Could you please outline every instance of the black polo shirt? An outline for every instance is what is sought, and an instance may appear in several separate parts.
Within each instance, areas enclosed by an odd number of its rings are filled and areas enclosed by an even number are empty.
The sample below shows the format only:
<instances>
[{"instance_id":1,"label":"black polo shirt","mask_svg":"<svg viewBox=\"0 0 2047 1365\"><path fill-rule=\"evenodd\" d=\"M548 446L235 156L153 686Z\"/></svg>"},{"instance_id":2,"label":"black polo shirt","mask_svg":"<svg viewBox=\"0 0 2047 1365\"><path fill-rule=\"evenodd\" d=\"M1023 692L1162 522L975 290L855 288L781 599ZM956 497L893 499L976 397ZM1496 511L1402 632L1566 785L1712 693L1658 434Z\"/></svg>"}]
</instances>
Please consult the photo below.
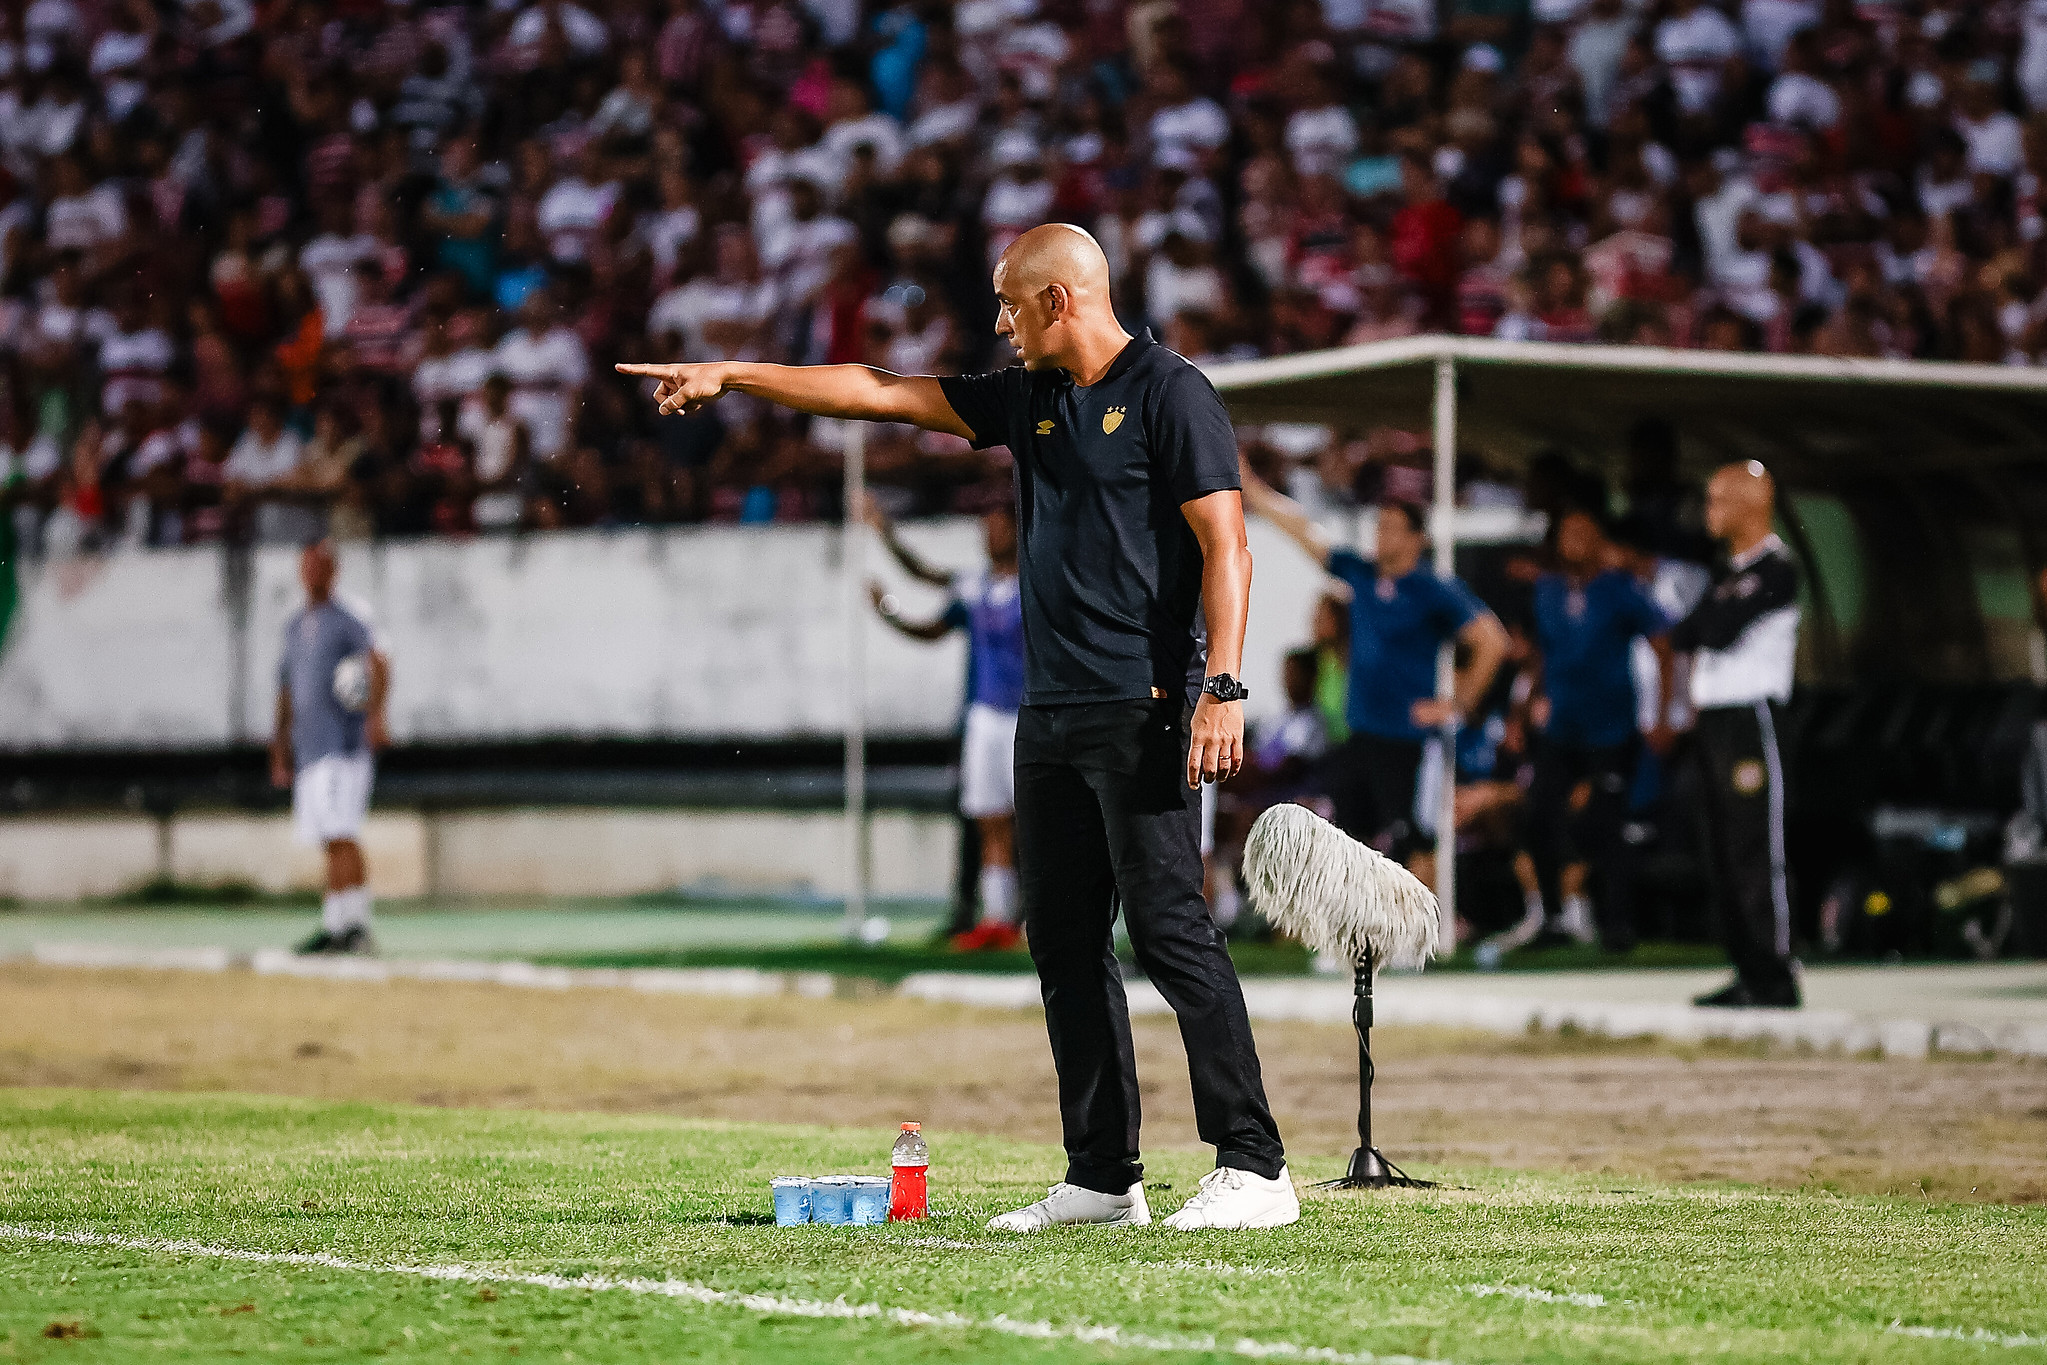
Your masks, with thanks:
<instances>
[{"instance_id":1,"label":"black polo shirt","mask_svg":"<svg viewBox=\"0 0 2047 1365\"><path fill-rule=\"evenodd\" d=\"M1201 615L1202 554L1181 505L1216 491L1240 489L1236 439L1224 405L1199 369L1145 334L1129 342L1100 382L1081 388L1065 370L1015 367L988 374L941 379L945 396L980 448L1006 444L1014 454L1019 483L1020 572L1026 654L1026 706L1140 699L1181 692L1194 701L1205 663L1206 641Z\"/></svg>"}]
</instances>

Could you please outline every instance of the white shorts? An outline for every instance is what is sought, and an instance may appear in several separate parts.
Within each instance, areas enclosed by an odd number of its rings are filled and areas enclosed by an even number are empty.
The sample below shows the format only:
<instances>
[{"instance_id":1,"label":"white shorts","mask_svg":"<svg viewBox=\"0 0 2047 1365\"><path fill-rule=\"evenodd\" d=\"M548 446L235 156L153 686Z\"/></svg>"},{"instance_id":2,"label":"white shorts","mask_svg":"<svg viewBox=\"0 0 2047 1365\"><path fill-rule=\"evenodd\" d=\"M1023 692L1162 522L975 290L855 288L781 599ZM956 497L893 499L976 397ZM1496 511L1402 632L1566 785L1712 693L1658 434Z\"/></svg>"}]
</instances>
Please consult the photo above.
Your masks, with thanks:
<instances>
[{"instance_id":1,"label":"white shorts","mask_svg":"<svg viewBox=\"0 0 2047 1365\"><path fill-rule=\"evenodd\" d=\"M358 840L364 822L374 776L374 762L370 753L333 754L320 758L298 770L293 785L293 814L296 839L303 844L319 847L338 840Z\"/></svg>"},{"instance_id":2,"label":"white shorts","mask_svg":"<svg viewBox=\"0 0 2047 1365\"><path fill-rule=\"evenodd\" d=\"M960 810L968 819L1012 815L1014 811L1014 748L1019 714L976 703L967 710L962 748Z\"/></svg>"}]
</instances>

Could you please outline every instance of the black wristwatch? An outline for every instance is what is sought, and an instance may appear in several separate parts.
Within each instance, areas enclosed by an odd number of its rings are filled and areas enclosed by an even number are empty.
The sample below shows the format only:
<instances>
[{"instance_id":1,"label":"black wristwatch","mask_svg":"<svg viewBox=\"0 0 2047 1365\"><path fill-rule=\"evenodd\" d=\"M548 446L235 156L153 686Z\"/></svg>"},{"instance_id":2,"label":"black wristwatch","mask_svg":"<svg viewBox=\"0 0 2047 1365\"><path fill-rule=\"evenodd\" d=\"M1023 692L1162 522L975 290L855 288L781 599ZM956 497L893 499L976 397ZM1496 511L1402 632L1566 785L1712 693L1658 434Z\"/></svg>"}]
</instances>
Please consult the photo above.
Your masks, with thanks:
<instances>
[{"instance_id":1,"label":"black wristwatch","mask_svg":"<svg viewBox=\"0 0 2047 1365\"><path fill-rule=\"evenodd\" d=\"M1220 673L1206 678L1201 688L1202 692L1223 703L1243 701L1249 694L1248 688L1232 675L1225 673Z\"/></svg>"}]
</instances>

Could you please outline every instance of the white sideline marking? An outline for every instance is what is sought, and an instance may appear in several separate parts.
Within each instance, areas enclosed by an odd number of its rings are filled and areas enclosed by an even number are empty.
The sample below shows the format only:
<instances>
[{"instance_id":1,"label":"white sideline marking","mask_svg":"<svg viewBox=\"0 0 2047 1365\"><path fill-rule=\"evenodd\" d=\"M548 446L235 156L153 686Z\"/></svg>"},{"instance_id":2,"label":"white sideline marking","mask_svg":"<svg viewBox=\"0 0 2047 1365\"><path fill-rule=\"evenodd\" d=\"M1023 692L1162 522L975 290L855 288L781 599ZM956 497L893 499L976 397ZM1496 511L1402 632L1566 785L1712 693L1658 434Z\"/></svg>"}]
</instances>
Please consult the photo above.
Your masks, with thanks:
<instances>
[{"instance_id":1,"label":"white sideline marking","mask_svg":"<svg viewBox=\"0 0 2047 1365\"><path fill-rule=\"evenodd\" d=\"M1450 1365L1445 1362L1404 1355L1382 1355L1243 1338L1142 1333L1110 1324L1062 1324L1014 1319L1002 1314L981 1320L950 1312L933 1313L872 1303L852 1304L841 1299L827 1302L721 1290L674 1279L617 1278L591 1274L574 1277L514 1272L460 1264L429 1265L381 1264L320 1253L270 1252L216 1246L192 1241L133 1237L82 1231L64 1231L0 1224L0 1239L113 1248L243 1262L406 1276L446 1282L512 1285L557 1290L616 1291L740 1309L765 1316L887 1321L903 1327L985 1331L1038 1340L1069 1340L1085 1344L1164 1353L1221 1353L1256 1359L1320 1362L1324 1365Z\"/></svg>"},{"instance_id":2,"label":"white sideline marking","mask_svg":"<svg viewBox=\"0 0 2047 1365\"><path fill-rule=\"evenodd\" d=\"M1240 1267L1221 1261L1180 1259L1171 1261L1154 1261L1134 1260L1128 1263L1135 1268L1177 1271L1194 1271L1241 1278L1284 1277L1293 1273L1290 1269L1274 1267Z\"/></svg>"},{"instance_id":3,"label":"white sideline marking","mask_svg":"<svg viewBox=\"0 0 2047 1365\"><path fill-rule=\"evenodd\" d=\"M1994 1333L1981 1328L1969 1329L1912 1326L1894 1322L1888 1329L1891 1333L1919 1338L1945 1340L2006 1347L2047 1346L2047 1336L2038 1335Z\"/></svg>"},{"instance_id":4,"label":"white sideline marking","mask_svg":"<svg viewBox=\"0 0 2047 1365\"><path fill-rule=\"evenodd\" d=\"M1587 1308L1607 1307L1609 1300L1598 1294L1559 1293L1534 1287L1507 1285L1472 1284L1463 1287L1463 1292L1477 1296L1503 1296L1531 1302L1567 1304Z\"/></svg>"},{"instance_id":5,"label":"white sideline marking","mask_svg":"<svg viewBox=\"0 0 2047 1365\"><path fill-rule=\"evenodd\" d=\"M949 1250L979 1250L992 1249L986 1244L980 1244L933 1236L902 1239L900 1245L925 1248Z\"/></svg>"}]
</instances>

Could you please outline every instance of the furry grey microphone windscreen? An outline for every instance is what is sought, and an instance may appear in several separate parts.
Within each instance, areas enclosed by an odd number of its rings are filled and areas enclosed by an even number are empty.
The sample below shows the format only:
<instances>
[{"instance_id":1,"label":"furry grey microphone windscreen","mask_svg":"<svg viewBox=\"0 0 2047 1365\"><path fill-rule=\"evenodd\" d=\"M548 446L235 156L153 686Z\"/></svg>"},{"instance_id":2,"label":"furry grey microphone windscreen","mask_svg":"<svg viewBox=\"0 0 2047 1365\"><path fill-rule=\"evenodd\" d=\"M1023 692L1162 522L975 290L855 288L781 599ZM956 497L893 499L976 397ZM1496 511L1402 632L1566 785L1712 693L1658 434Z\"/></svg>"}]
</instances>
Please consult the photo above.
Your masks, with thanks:
<instances>
[{"instance_id":1,"label":"furry grey microphone windscreen","mask_svg":"<svg viewBox=\"0 0 2047 1365\"><path fill-rule=\"evenodd\" d=\"M1379 966L1419 967L1435 954L1440 907L1432 891L1403 866L1352 838L1305 807L1283 803L1268 809L1256 820L1246 842L1243 861L1249 898L1275 929L1317 950L1355 965L1369 959Z\"/></svg>"}]
</instances>

